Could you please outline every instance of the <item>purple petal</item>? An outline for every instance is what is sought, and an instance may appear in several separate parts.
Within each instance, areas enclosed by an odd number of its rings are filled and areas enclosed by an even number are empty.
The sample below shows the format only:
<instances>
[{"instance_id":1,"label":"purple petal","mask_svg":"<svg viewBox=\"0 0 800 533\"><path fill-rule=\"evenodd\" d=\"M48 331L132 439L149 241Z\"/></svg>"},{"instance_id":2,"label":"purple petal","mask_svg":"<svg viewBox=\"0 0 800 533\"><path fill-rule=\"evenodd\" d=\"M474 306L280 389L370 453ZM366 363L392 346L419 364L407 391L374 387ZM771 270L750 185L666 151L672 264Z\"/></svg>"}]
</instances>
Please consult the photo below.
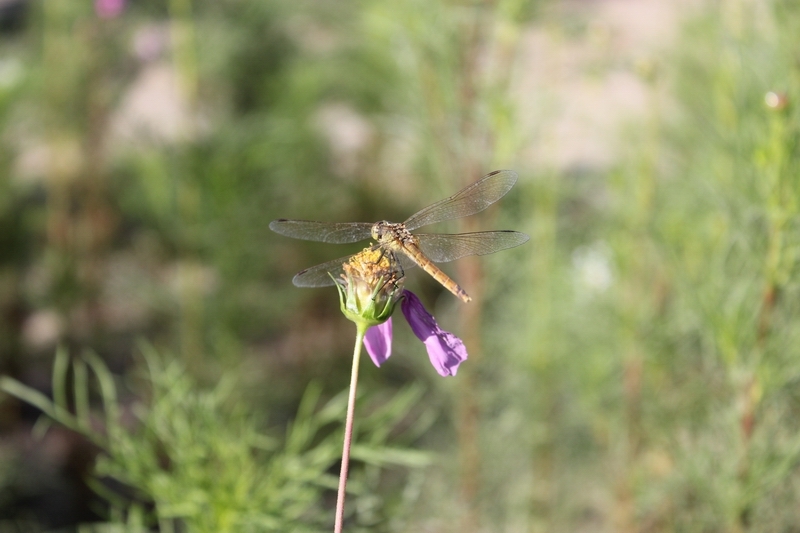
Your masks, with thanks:
<instances>
[{"instance_id":1,"label":"purple petal","mask_svg":"<svg viewBox=\"0 0 800 533\"><path fill-rule=\"evenodd\" d=\"M440 328L434 318L424 307L416 295L405 289L401 309L415 335L425 343L430 360L434 367L441 376L455 376L459 365L467 358L467 351L462 341L455 335Z\"/></svg>"},{"instance_id":2,"label":"purple petal","mask_svg":"<svg viewBox=\"0 0 800 533\"><path fill-rule=\"evenodd\" d=\"M391 354L392 335L393 331L391 316L386 322L369 328L366 333L364 339L364 344L370 357L376 366L379 367L388 359Z\"/></svg>"}]
</instances>

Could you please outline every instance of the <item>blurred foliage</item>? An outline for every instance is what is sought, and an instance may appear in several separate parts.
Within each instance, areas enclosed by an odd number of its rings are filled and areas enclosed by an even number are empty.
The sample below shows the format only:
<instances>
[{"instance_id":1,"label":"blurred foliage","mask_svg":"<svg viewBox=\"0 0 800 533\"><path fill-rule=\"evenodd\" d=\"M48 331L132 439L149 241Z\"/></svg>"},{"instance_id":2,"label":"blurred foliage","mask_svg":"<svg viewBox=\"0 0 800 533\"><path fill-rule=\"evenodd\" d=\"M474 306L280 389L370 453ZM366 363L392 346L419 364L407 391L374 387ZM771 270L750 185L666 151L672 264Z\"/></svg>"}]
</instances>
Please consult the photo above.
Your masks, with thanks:
<instances>
[{"instance_id":1,"label":"blurred foliage","mask_svg":"<svg viewBox=\"0 0 800 533\"><path fill-rule=\"evenodd\" d=\"M506 449L507 438L523 439L514 457L488 452L486 523L505 524L511 530L576 531L788 531L796 527L798 474L797 383L800 372L797 336L798 222L800 147L798 143L800 63L792 41L800 22L800 12L792 2L727 2L709 6L684 24L677 49L650 68L647 79L653 88L648 119L634 124L623 159L609 175L586 173L543 179L534 206L537 250L519 312L531 318L530 327L521 331L502 326L490 336L498 343L512 337L517 351L494 371L496 388L516 384L511 393L487 394L488 401L502 416L487 422L486 450ZM520 465L527 465L528 476L518 476Z\"/></svg>"},{"instance_id":2,"label":"blurred foliage","mask_svg":"<svg viewBox=\"0 0 800 533\"><path fill-rule=\"evenodd\" d=\"M113 376L96 355L89 353L70 362L65 352L59 350L54 363L53 400L9 377L0 377L0 389L40 409L45 415L36 431L44 432L49 419L86 436L101 450L91 486L109 502L113 523L126 524L129 531L139 531L157 525L161 531L184 530L204 532L249 531L321 531L331 522L330 510L323 505L325 493L335 491L338 480L335 470L341 453L341 423L346 407L345 393L333 398L318 410L321 388L313 384L307 389L296 416L284 438L271 437L257 429L264 423L235 391L236 383L231 373L210 390L200 389L177 361L166 362L148 346L142 346L149 373L145 379L149 390L136 393L148 401L123 404ZM406 419L421 398L422 387L411 386L368 414L363 401L353 456L355 462L349 485L354 504L351 519L355 531L367 526L373 531L389 521L384 511L393 507L378 495L379 467L420 467L430 463L428 455L396 446L426 431L431 416L421 416L410 425ZM91 381L97 381L103 412L95 413L90 407ZM125 490L109 485L109 480L124 484ZM390 435L394 445L386 445ZM402 422L403 431L395 431Z\"/></svg>"}]
</instances>

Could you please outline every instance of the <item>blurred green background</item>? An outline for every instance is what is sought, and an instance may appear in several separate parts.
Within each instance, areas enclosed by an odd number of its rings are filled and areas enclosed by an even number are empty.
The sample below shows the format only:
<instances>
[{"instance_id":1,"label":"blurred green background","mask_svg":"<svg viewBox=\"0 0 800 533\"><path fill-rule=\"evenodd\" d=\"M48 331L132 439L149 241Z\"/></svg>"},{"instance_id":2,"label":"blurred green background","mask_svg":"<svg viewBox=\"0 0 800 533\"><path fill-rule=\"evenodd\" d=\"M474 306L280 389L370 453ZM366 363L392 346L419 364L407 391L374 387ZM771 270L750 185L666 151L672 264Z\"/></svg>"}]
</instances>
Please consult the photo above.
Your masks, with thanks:
<instances>
[{"instance_id":1,"label":"blurred green background","mask_svg":"<svg viewBox=\"0 0 800 533\"><path fill-rule=\"evenodd\" d=\"M485 213L436 230L516 229L530 234L531 243L492 256L459 261L446 269L475 299L464 305L419 272L406 281L443 325L463 339L471 356L455 378L440 378L429 365L424 348L398 318L392 358L380 369L363 360L347 531L486 532L796 531L800 522L800 285L800 110L800 5L794 0L497 0L490 1L272 0L1 0L0 5L0 462L0 531L162 532L323 531L331 529L354 326L340 315L335 289L299 290L290 283L295 271L359 249L294 241L269 232L269 221L281 217L339 221L399 220L498 168L514 168L521 178L509 195Z\"/></svg>"}]
</instances>

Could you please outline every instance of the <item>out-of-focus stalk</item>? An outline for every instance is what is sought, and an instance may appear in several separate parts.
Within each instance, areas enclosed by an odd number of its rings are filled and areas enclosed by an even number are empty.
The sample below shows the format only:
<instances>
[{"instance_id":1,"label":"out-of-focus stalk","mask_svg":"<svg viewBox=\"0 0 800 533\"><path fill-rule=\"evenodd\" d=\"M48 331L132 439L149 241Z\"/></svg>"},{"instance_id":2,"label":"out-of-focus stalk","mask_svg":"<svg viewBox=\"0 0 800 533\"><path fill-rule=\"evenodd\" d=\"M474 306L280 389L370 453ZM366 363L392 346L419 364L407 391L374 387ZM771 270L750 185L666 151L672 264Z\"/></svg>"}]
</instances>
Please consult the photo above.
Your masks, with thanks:
<instances>
[{"instance_id":1,"label":"out-of-focus stalk","mask_svg":"<svg viewBox=\"0 0 800 533\"><path fill-rule=\"evenodd\" d=\"M172 56L178 79L178 89L187 109L188 123L184 125L188 137L193 138L194 118L197 110L198 88L199 84L196 34L191 0L170 0L168 6L170 17L170 28ZM198 281L199 271L193 257L183 256L177 267L178 288L181 312L179 329L180 348L187 365L190 369L196 366L203 352L202 332L203 310L202 284ZM175 186L179 223L185 227L193 225L199 216L199 204L197 191L187 175L177 175Z\"/></svg>"}]
</instances>

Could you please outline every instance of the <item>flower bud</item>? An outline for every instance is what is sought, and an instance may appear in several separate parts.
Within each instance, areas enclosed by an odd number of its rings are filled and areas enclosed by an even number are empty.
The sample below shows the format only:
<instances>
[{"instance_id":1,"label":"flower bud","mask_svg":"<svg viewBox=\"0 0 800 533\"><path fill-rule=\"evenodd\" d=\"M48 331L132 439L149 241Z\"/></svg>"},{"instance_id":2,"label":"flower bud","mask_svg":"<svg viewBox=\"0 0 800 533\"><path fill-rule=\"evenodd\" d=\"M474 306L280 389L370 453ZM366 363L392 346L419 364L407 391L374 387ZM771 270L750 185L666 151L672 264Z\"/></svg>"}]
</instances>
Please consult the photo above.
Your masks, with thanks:
<instances>
[{"instance_id":1,"label":"flower bud","mask_svg":"<svg viewBox=\"0 0 800 533\"><path fill-rule=\"evenodd\" d=\"M342 277L334 280L339 293L341 310L346 317L360 326L367 328L383 323L391 316L395 306L402 295L402 270L393 253L378 249L367 248L361 252L354 255L344 264Z\"/></svg>"}]
</instances>

